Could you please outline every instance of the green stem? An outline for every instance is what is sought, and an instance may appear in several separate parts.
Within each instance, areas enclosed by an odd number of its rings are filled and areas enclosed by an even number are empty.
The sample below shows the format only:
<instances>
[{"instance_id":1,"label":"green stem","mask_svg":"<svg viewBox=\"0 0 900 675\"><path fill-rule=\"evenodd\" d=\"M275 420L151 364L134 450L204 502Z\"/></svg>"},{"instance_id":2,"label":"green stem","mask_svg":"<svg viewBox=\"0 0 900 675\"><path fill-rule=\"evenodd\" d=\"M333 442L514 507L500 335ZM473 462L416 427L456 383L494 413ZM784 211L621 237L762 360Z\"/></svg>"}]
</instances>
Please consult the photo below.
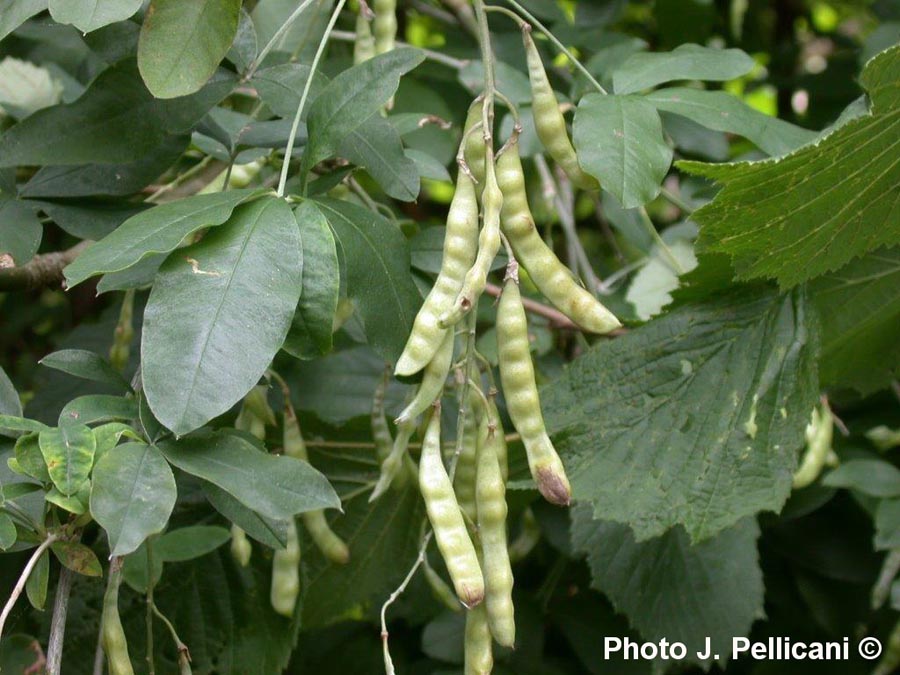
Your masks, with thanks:
<instances>
[{"instance_id":1,"label":"green stem","mask_svg":"<svg viewBox=\"0 0 900 675\"><path fill-rule=\"evenodd\" d=\"M685 273L685 270L674 256L668 246L660 235L644 207L638 209L641 219L641 221L648 233L654 241L675 272L680 275Z\"/></svg>"},{"instance_id":2,"label":"green stem","mask_svg":"<svg viewBox=\"0 0 900 675\"><path fill-rule=\"evenodd\" d=\"M146 613L147 655L148 669L149 675L154 675L155 671L154 654L153 615L154 599L153 594L155 586L153 576L152 538L146 539L146 554L147 570Z\"/></svg>"},{"instance_id":3,"label":"green stem","mask_svg":"<svg viewBox=\"0 0 900 675\"><path fill-rule=\"evenodd\" d=\"M316 72L331 33L346 0L338 0L322 38L319 43L317 50L311 65L309 74L305 83L291 129L286 147L284 160L277 190L277 196L283 197L292 154L297 132L301 118L311 87ZM302 193L305 192L307 175L301 176Z\"/></svg>"},{"instance_id":4,"label":"green stem","mask_svg":"<svg viewBox=\"0 0 900 675\"><path fill-rule=\"evenodd\" d=\"M586 68L541 22L518 2L515 0L505 0L533 25L543 32L547 37L573 64L588 80L600 93L605 94L609 93L605 89Z\"/></svg>"}]
</instances>

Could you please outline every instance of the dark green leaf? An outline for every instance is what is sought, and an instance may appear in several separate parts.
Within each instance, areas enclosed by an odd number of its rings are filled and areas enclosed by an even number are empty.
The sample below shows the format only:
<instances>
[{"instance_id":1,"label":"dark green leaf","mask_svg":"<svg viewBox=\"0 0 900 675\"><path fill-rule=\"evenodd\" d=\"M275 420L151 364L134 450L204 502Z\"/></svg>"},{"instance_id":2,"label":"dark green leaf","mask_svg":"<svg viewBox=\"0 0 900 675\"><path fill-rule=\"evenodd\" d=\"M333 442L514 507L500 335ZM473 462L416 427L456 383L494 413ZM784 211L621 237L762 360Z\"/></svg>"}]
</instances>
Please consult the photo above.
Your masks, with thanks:
<instances>
[{"instance_id":1,"label":"dark green leaf","mask_svg":"<svg viewBox=\"0 0 900 675\"><path fill-rule=\"evenodd\" d=\"M334 200L322 200L317 203L337 235L346 261L348 294L355 303L364 324L369 344L387 361L394 362L401 353L421 302L421 297L410 276L408 243L395 225L380 215L355 204Z\"/></svg>"},{"instance_id":2,"label":"dark green leaf","mask_svg":"<svg viewBox=\"0 0 900 675\"><path fill-rule=\"evenodd\" d=\"M283 549L287 541L288 520L278 520L265 517L246 507L227 492L212 483L203 482L203 490L212 506L230 521L242 529L250 536L267 546L274 549Z\"/></svg>"},{"instance_id":3,"label":"dark green leaf","mask_svg":"<svg viewBox=\"0 0 900 675\"><path fill-rule=\"evenodd\" d=\"M663 638L684 643L688 649L688 660L700 663L696 653L704 649L706 637L710 638L714 653L721 654L720 664L729 658L733 637L747 635L754 620L763 617L763 584L756 545L759 529L754 519L746 518L711 539L693 546L684 530L677 527L654 539L638 543L630 529L622 524L592 519L592 509L585 505L573 509L572 546L586 554L592 577L592 586L605 593L618 611L623 612L645 640L656 642Z\"/></svg>"},{"instance_id":4,"label":"dark green leaf","mask_svg":"<svg viewBox=\"0 0 900 675\"><path fill-rule=\"evenodd\" d=\"M725 184L714 200L692 215L702 228L698 245L708 251L730 254L739 279L776 278L782 287L789 287L839 268L856 257L882 246L900 244L898 200L896 196L900 190L900 163L895 162L900 148L900 45L882 53L870 61L860 78L872 101L872 114L851 120L814 145L808 145L779 160L721 165L684 163L682 168Z\"/></svg>"},{"instance_id":5,"label":"dark green leaf","mask_svg":"<svg viewBox=\"0 0 900 675\"><path fill-rule=\"evenodd\" d=\"M11 431L15 436L20 432L38 432L48 428L46 425L36 420L33 420L22 417L9 415L0 415L0 431L9 435Z\"/></svg>"},{"instance_id":6,"label":"dark green leaf","mask_svg":"<svg viewBox=\"0 0 900 675\"><path fill-rule=\"evenodd\" d=\"M596 516L629 524L640 541L658 535L681 523L694 541L702 540L761 510L779 510L790 492L797 451L804 445L804 430L818 395L815 359L818 343L818 328L801 293L783 296L767 291L735 294L702 304L685 305L614 341L598 345L570 365L564 375L541 391L546 419L557 447L566 463L576 499L592 502Z\"/></svg>"},{"instance_id":7,"label":"dark green leaf","mask_svg":"<svg viewBox=\"0 0 900 675\"><path fill-rule=\"evenodd\" d=\"M105 453L98 461L94 471L90 501L91 514L107 533L112 556L126 555L136 550L147 537L162 531L165 527L176 501L177 491L174 476L164 457L156 447L139 443L128 443Z\"/></svg>"},{"instance_id":8,"label":"dark green leaf","mask_svg":"<svg viewBox=\"0 0 900 675\"><path fill-rule=\"evenodd\" d=\"M161 577L163 569L163 561L156 555L152 556L152 576L148 571L148 562L146 548L148 541L144 541L134 552L126 556L123 568L123 580L139 594L146 594L151 575L154 586L158 583Z\"/></svg>"},{"instance_id":9,"label":"dark green leaf","mask_svg":"<svg viewBox=\"0 0 900 675\"><path fill-rule=\"evenodd\" d=\"M238 72L244 72L256 57L258 53L258 44L256 30L252 20L246 9L242 8L240 14L236 35L227 55L228 59L234 64Z\"/></svg>"},{"instance_id":10,"label":"dark green leaf","mask_svg":"<svg viewBox=\"0 0 900 675\"><path fill-rule=\"evenodd\" d=\"M168 461L182 470L219 486L249 508L271 518L282 520L302 512L326 508L340 508L340 501L326 478L307 463L285 456L275 456L260 452L248 442L233 434L210 432L187 437L176 442L167 442L160 446Z\"/></svg>"},{"instance_id":11,"label":"dark green leaf","mask_svg":"<svg viewBox=\"0 0 900 675\"><path fill-rule=\"evenodd\" d=\"M5 199L0 196L0 258L11 257L15 266L21 266L29 262L38 250L42 238L43 230L34 208L26 202L13 199ZM4 266L10 266L7 259Z\"/></svg>"},{"instance_id":12,"label":"dark green leaf","mask_svg":"<svg viewBox=\"0 0 900 675\"><path fill-rule=\"evenodd\" d=\"M137 12L143 4L143 0L50 0L49 4L50 14L55 21L65 24L72 24L84 33L88 33L106 25L127 19Z\"/></svg>"},{"instance_id":13,"label":"dark green leaf","mask_svg":"<svg viewBox=\"0 0 900 675\"><path fill-rule=\"evenodd\" d=\"M39 559L26 583L26 593L29 601L34 608L39 610L43 610L46 602L49 578L50 556L50 551L45 551Z\"/></svg>"},{"instance_id":14,"label":"dark green leaf","mask_svg":"<svg viewBox=\"0 0 900 675\"><path fill-rule=\"evenodd\" d=\"M46 367L64 372L75 377L107 384L118 389L128 390L129 386L122 377L120 373L111 366L108 361L92 351L76 349L68 349L50 353L39 362Z\"/></svg>"},{"instance_id":15,"label":"dark green leaf","mask_svg":"<svg viewBox=\"0 0 900 675\"><path fill-rule=\"evenodd\" d=\"M401 76L414 68L424 60L424 55L419 49L401 48L380 55L342 72L323 90L310 107L307 120L309 141L303 156L303 166L307 171L317 163L334 154L346 138L381 108L396 91Z\"/></svg>"},{"instance_id":16,"label":"dark green leaf","mask_svg":"<svg viewBox=\"0 0 900 675\"><path fill-rule=\"evenodd\" d=\"M154 253L167 253L175 249L189 235L203 228L220 225L227 221L237 206L262 194L260 189L242 189L194 196L152 208L130 218L112 233L89 248L64 270L69 288L97 274L120 271L138 263L145 257Z\"/></svg>"},{"instance_id":17,"label":"dark green leaf","mask_svg":"<svg viewBox=\"0 0 900 675\"><path fill-rule=\"evenodd\" d=\"M64 165L94 162L119 164L138 160L151 153L172 134L182 134L188 131L220 100L230 92L234 83L233 78L226 74L218 76L199 92L193 95L171 100L156 100L141 81L134 60L126 59L106 69L93 81L85 93L73 103L55 106L38 111L4 133L0 141L0 166L33 165Z\"/></svg>"},{"instance_id":18,"label":"dark green leaf","mask_svg":"<svg viewBox=\"0 0 900 675\"><path fill-rule=\"evenodd\" d=\"M16 542L17 534L15 525L10 516L4 512L0 512L0 549L7 550Z\"/></svg>"},{"instance_id":19,"label":"dark green leaf","mask_svg":"<svg viewBox=\"0 0 900 675\"><path fill-rule=\"evenodd\" d=\"M22 406L17 392L15 388L2 367L0 367L0 415L5 416L20 417L22 414Z\"/></svg>"},{"instance_id":20,"label":"dark green leaf","mask_svg":"<svg viewBox=\"0 0 900 675\"><path fill-rule=\"evenodd\" d=\"M822 481L823 485L855 490L869 496L884 498L893 498L900 497L900 470L887 461L876 459L853 459L841 465L826 475Z\"/></svg>"},{"instance_id":21,"label":"dark green leaf","mask_svg":"<svg viewBox=\"0 0 900 675\"><path fill-rule=\"evenodd\" d=\"M682 116L710 129L744 136L765 152L773 156L782 155L816 139L816 133L755 110L733 95L722 91L708 91L686 88L667 88L647 94L644 98L658 109Z\"/></svg>"},{"instance_id":22,"label":"dark green leaf","mask_svg":"<svg viewBox=\"0 0 900 675\"><path fill-rule=\"evenodd\" d=\"M173 135L164 139L159 146L137 161L120 164L95 164L64 166L49 166L41 169L20 189L20 197L74 197L98 195L129 195L139 191L159 176L177 160L188 146L190 137Z\"/></svg>"},{"instance_id":23,"label":"dark green leaf","mask_svg":"<svg viewBox=\"0 0 900 675\"><path fill-rule=\"evenodd\" d=\"M574 120L574 143L584 170L599 179L604 189L615 195L625 208L638 207L655 198L672 161L672 152L664 140L659 115L652 105L637 97L591 94L584 96L579 104Z\"/></svg>"},{"instance_id":24,"label":"dark green leaf","mask_svg":"<svg viewBox=\"0 0 900 675\"><path fill-rule=\"evenodd\" d=\"M236 210L227 224L210 232L200 242L170 255L161 268L146 307L142 340L142 371L144 391L156 418L178 435L186 434L229 409L256 384L283 343L300 296L302 263L299 231L291 209L282 198L260 199Z\"/></svg>"},{"instance_id":25,"label":"dark green leaf","mask_svg":"<svg viewBox=\"0 0 900 675\"><path fill-rule=\"evenodd\" d=\"M716 49L693 44L683 44L671 52L639 53L633 55L613 72L615 94L629 94L653 87L662 83L677 80L703 80L720 81L734 79L749 72L754 67L754 60L740 49Z\"/></svg>"},{"instance_id":26,"label":"dark green leaf","mask_svg":"<svg viewBox=\"0 0 900 675\"><path fill-rule=\"evenodd\" d=\"M285 63L258 71L251 80L252 85L257 89L262 100L276 115L292 120L296 113L304 87L309 76L310 69L309 65L298 63ZM328 83L328 79L321 73L317 73L310 88L309 100L314 101Z\"/></svg>"},{"instance_id":27,"label":"dark green leaf","mask_svg":"<svg viewBox=\"0 0 900 675\"><path fill-rule=\"evenodd\" d=\"M65 406L60 414L60 425L72 421L76 421L82 424L90 424L115 420L136 420L138 415L136 400L119 396L101 395L86 395L72 400Z\"/></svg>"},{"instance_id":28,"label":"dark green leaf","mask_svg":"<svg viewBox=\"0 0 900 675\"><path fill-rule=\"evenodd\" d=\"M408 202L415 201L419 192L419 175L415 163L405 155L399 134L389 122L376 114L351 133L340 146L339 153L355 164L365 169L389 197Z\"/></svg>"},{"instance_id":29,"label":"dark green leaf","mask_svg":"<svg viewBox=\"0 0 900 675\"><path fill-rule=\"evenodd\" d=\"M291 327L282 347L297 358L313 358L328 353L332 347L332 327L339 297L340 271L334 237L326 219L314 202L306 201L293 211L299 228L304 260L311 262L303 267L300 300L294 315Z\"/></svg>"},{"instance_id":30,"label":"dark green leaf","mask_svg":"<svg viewBox=\"0 0 900 675\"><path fill-rule=\"evenodd\" d=\"M884 499L878 503L875 518L875 550L892 550L900 547L900 499Z\"/></svg>"},{"instance_id":31,"label":"dark green leaf","mask_svg":"<svg viewBox=\"0 0 900 675\"><path fill-rule=\"evenodd\" d=\"M827 387L854 387L866 395L889 385L891 380L900 374L900 248L876 251L814 281L811 286L810 294L821 318L822 330L822 349L820 359L820 382Z\"/></svg>"},{"instance_id":32,"label":"dark green leaf","mask_svg":"<svg viewBox=\"0 0 900 675\"><path fill-rule=\"evenodd\" d=\"M51 549L61 564L79 574L91 577L102 577L102 568L96 554L89 548L82 543L67 541L58 541L51 544Z\"/></svg>"},{"instance_id":33,"label":"dark green leaf","mask_svg":"<svg viewBox=\"0 0 900 675\"><path fill-rule=\"evenodd\" d=\"M196 92L209 80L228 51L237 31L242 0L152 0L143 21L138 50L138 64L145 83L155 97L165 99L183 96Z\"/></svg>"},{"instance_id":34,"label":"dark green leaf","mask_svg":"<svg viewBox=\"0 0 900 675\"><path fill-rule=\"evenodd\" d=\"M158 555L163 562L181 562L200 557L209 553L230 540L231 536L230 531L222 527L196 525L168 531L155 542L153 546L154 555Z\"/></svg>"},{"instance_id":35,"label":"dark green leaf","mask_svg":"<svg viewBox=\"0 0 900 675\"><path fill-rule=\"evenodd\" d=\"M16 441L15 448L15 458L19 469L29 476L45 483L50 481L50 475L39 444L39 433L35 432L31 432L20 438Z\"/></svg>"},{"instance_id":36,"label":"dark green leaf","mask_svg":"<svg viewBox=\"0 0 900 675\"><path fill-rule=\"evenodd\" d=\"M107 235L131 217L144 210L143 205L131 203L109 203L103 202L83 203L42 201L34 200L34 204L48 215L62 229L73 236L84 239L98 240Z\"/></svg>"},{"instance_id":37,"label":"dark green leaf","mask_svg":"<svg viewBox=\"0 0 900 675\"><path fill-rule=\"evenodd\" d=\"M111 422L92 429L96 439L97 447L95 459L99 461L100 457L107 451L113 449L119 442L123 436L139 442L143 442L142 436L129 426L120 422Z\"/></svg>"},{"instance_id":38,"label":"dark green leaf","mask_svg":"<svg viewBox=\"0 0 900 675\"><path fill-rule=\"evenodd\" d=\"M96 448L96 440L92 430L83 424L71 423L58 428L41 431L39 435L40 449L53 484L66 496L71 496L77 493L87 481L92 467Z\"/></svg>"},{"instance_id":39,"label":"dark green leaf","mask_svg":"<svg viewBox=\"0 0 900 675\"><path fill-rule=\"evenodd\" d=\"M78 515L84 514L89 509L90 487L90 480L84 483L76 494L69 496L63 495L55 486L50 489L45 496L46 501L59 507L71 513Z\"/></svg>"}]
</instances>

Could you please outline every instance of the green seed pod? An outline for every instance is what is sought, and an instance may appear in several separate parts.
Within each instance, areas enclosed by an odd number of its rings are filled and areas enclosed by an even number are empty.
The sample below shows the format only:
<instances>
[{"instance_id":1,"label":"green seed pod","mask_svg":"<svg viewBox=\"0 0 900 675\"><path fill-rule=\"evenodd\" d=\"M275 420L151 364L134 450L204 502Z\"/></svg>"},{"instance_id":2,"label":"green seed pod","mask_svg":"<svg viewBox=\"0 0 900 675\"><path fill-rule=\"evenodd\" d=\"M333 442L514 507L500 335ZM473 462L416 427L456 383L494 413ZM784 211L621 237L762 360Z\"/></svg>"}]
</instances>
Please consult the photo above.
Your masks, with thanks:
<instances>
[{"instance_id":1,"label":"green seed pod","mask_svg":"<svg viewBox=\"0 0 900 675\"><path fill-rule=\"evenodd\" d=\"M252 546L244 531L236 525L232 525L231 530L231 542L230 549L232 556L236 563L242 567L248 567L252 553Z\"/></svg>"},{"instance_id":2,"label":"green seed pod","mask_svg":"<svg viewBox=\"0 0 900 675\"><path fill-rule=\"evenodd\" d=\"M119 614L118 605L118 594L122 574L121 570L122 558L114 558L111 563L109 572L110 576L104 596L101 620L101 645L106 656L110 675L133 675L134 671L129 657L127 641Z\"/></svg>"},{"instance_id":3,"label":"green seed pod","mask_svg":"<svg viewBox=\"0 0 900 675\"><path fill-rule=\"evenodd\" d=\"M571 272L545 243L537 229L529 207L524 176L517 143L512 141L499 156L496 164L497 180L504 197L501 219L502 229L512 247L517 260L528 272L530 277L541 292L556 307L583 329L600 334L606 333L621 326L617 318L580 284Z\"/></svg>"},{"instance_id":4,"label":"green seed pod","mask_svg":"<svg viewBox=\"0 0 900 675\"><path fill-rule=\"evenodd\" d=\"M513 577L507 547L506 519L507 513L505 482L502 476L493 440L498 431L486 414L480 423L478 433L478 459L476 488L477 518L482 554L481 558L485 581L485 605L491 632L498 643L504 646L513 647L515 640L515 621L512 595Z\"/></svg>"},{"instance_id":5,"label":"green seed pod","mask_svg":"<svg viewBox=\"0 0 900 675\"><path fill-rule=\"evenodd\" d=\"M392 486L399 488L406 483L408 472L406 462L411 460L408 454L408 447L411 437L416 429L415 419L411 419L398 425L396 438L394 439L393 446L389 455L382 463L378 480L369 499L370 504L377 499Z\"/></svg>"},{"instance_id":6,"label":"green seed pod","mask_svg":"<svg viewBox=\"0 0 900 675\"><path fill-rule=\"evenodd\" d=\"M565 172L575 186L587 190L598 190L600 186L597 180L583 171L578 162L576 152L569 138L565 120L559 108L559 104L543 65L539 52L532 38L530 25L524 24L522 30L532 92L533 116L538 137L552 158Z\"/></svg>"},{"instance_id":7,"label":"green seed pod","mask_svg":"<svg viewBox=\"0 0 900 675\"><path fill-rule=\"evenodd\" d=\"M490 675L493 668L492 639L486 611L483 605L467 610L464 638L464 675Z\"/></svg>"},{"instance_id":8,"label":"green seed pod","mask_svg":"<svg viewBox=\"0 0 900 675\"><path fill-rule=\"evenodd\" d=\"M480 194L485 181L485 165L487 148L484 138L483 130L477 131L475 127L483 121L483 97L478 97L470 106L463 130L464 137L462 142L464 150L464 158L469 170L477 183L477 193Z\"/></svg>"},{"instance_id":9,"label":"green seed pod","mask_svg":"<svg viewBox=\"0 0 900 675\"><path fill-rule=\"evenodd\" d=\"M127 366L130 355L130 348L134 333L133 322L134 290L130 289L125 292L119 318L114 333L113 343L110 348L109 359L112 366L119 372L123 372Z\"/></svg>"},{"instance_id":10,"label":"green seed pod","mask_svg":"<svg viewBox=\"0 0 900 675\"><path fill-rule=\"evenodd\" d=\"M492 157L490 152L486 162L485 184L482 199L484 213L482 229L478 241L478 252L475 262L466 274L463 283L452 308L440 316L439 325L446 327L454 325L475 306L485 288L488 274L501 245L500 228L500 216L504 198L498 186Z\"/></svg>"},{"instance_id":11,"label":"green seed pod","mask_svg":"<svg viewBox=\"0 0 900 675\"><path fill-rule=\"evenodd\" d=\"M436 405L425 434L419 468L419 479L420 489L435 538L452 580L458 597L466 607L473 607L481 602L484 596L484 581L474 546L468 532L449 477L443 463L440 444L440 406Z\"/></svg>"},{"instance_id":12,"label":"green seed pod","mask_svg":"<svg viewBox=\"0 0 900 675\"><path fill-rule=\"evenodd\" d=\"M346 544L330 527L325 517L323 510L315 510L302 513L301 518L305 527L319 550L331 561L340 564L345 564L349 561L350 553ZM309 463L308 452L293 408L288 401L285 406L284 416L283 447L285 455Z\"/></svg>"},{"instance_id":13,"label":"green seed pod","mask_svg":"<svg viewBox=\"0 0 900 675\"><path fill-rule=\"evenodd\" d=\"M461 446L461 451L458 457L453 482L455 493L460 507L470 523L477 524L476 488L478 440L478 428L479 424L478 415L480 411L476 404L477 399L476 395L470 395L464 420L463 439Z\"/></svg>"},{"instance_id":14,"label":"green seed pod","mask_svg":"<svg viewBox=\"0 0 900 675\"><path fill-rule=\"evenodd\" d=\"M568 505L571 499L571 489L562 463L547 434L541 411L529 346L527 322L517 282L512 276L506 280L498 307L496 327L498 339L500 374L509 414L525 446L530 470L540 492L549 502L559 505Z\"/></svg>"},{"instance_id":15,"label":"green seed pod","mask_svg":"<svg viewBox=\"0 0 900 675\"><path fill-rule=\"evenodd\" d=\"M375 390L370 418L373 440L375 444L378 461L383 464L391 451L393 443L385 413L385 399L388 373L385 373Z\"/></svg>"},{"instance_id":16,"label":"green seed pod","mask_svg":"<svg viewBox=\"0 0 900 675\"><path fill-rule=\"evenodd\" d=\"M522 515L521 528L517 537L508 545L508 552L511 564L523 560L530 553L540 540L541 533L537 521L531 508L526 508Z\"/></svg>"},{"instance_id":17,"label":"green seed pod","mask_svg":"<svg viewBox=\"0 0 900 675\"><path fill-rule=\"evenodd\" d=\"M271 605L276 612L289 618L293 616L300 589L299 567L301 555L300 547L295 523L291 521L288 527L288 540L285 548L274 552L273 557L270 597Z\"/></svg>"},{"instance_id":18,"label":"green seed pod","mask_svg":"<svg viewBox=\"0 0 900 675\"><path fill-rule=\"evenodd\" d=\"M414 418L426 410L441 397L451 365L454 347L454 338L453 331L446 331L441 344L431 361L426 365L422 380L414 398L399 415L395 421L399 425Z\"/></svg>"},{"instance_id":19,"label":"green seed pod","mask_svg":"<svg viewBox=\"0 0 900 675\"><path fill-rule=\"evenodd\" d=\"M503 480L505 484L508 478L508 453L504 430L502 424L497 406L494 399L497 392L492 389L488 396L487 409L487 414L492 421L496 428L496 432L489 436L488 442L491 444L493 451L497 458Z\"/></svg>"},{"instance_id":20,"label":"green seed pod","mask_svg":"<svg viewBox=\"0 0 900 675\"><path fill-rule=\"evenodd\" d=\"M462 169L457 176L456 190L447 217L441 269L437 278L416 317L414 325L402 354L395 368L396 375L412 375L426 366L432 359L446 337L448 329L441 327L438 322L439 314L454 302L462 286L465 275L475 261L478 243L478 208L474 185L470 177Z\"/></svg>"},{"instance_id":21,"label":"green seed pod","mask_svg":"<svg viewBox=\"0 0 900 675\"><path fill-rule=\"evenodd\" d=\"M833 415L828 407L824 405L813 409L810 423L806 426L806 450L801 463L793 478L793 488L798 489L808 486L816 480L828 462L829 455L832 451L833 433Z\"/></svg>"},{"instance_id":22,"label":"green seed pod","mask_svg":"<svg viewBox=\"0 0 900 675\"><path fill-rule=\"evenodd\" d=\"M353 61L354 65L358 65L374 57L376 53L375 40L368 20L361 8L356 20L356 31L354 43Z\"/></svg>"},{"instance_id":23,"label":"green seed pod","mask_svg":"<svg viewBox=\"0 0 900 675\"><path fill-rule=\"evenodd\" d=\"M243 406L266 425L276 426L276 421L275 415L268 401L268 387L264 385L258 385L250 390L243 400Z\"/></svg>"},{"instance_id":24,"label":"green seed pod","mask_svg":"<svg viewBox=\"0 0 900 675\"><path fill-rule=\"evenodd\" d=\"M889 637L880 661L876 667L872 672L872 675L889 675L896 672L900 665L900 621L894 627Z\"/></svg>"},{"instance_id":25,"label":"green seed pod","mask_svg":"<svg viewBox=\"0 0 900 675\"><path fill-rule=\"evenodd\" d=\"M374 0L372 9L373 8L375 15L372 31L374 35L376 53L381 54L394 50L398 26L396 15L396 0Z\"/></svg>"}]
</instances>

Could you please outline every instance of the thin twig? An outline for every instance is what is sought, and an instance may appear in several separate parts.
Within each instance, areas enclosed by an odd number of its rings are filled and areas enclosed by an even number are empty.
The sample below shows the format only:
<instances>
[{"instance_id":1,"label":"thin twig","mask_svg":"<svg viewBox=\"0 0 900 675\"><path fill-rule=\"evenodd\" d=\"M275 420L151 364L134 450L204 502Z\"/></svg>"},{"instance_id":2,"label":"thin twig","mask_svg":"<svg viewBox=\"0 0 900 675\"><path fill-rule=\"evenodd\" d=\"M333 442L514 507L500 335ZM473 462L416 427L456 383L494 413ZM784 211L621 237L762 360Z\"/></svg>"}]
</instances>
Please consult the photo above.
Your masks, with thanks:
<instances>
[{"instance_id":1,"label":"thin twig","mask_svg":"<svg viewBox=\"0 0 900 675\"><path fill-rule=\"evenodd\" d=\"M31 290L61 284L63 280L63 268L72 262L92 242L85 240L67 250L47 253L37 255L24 265L13 267L0 267L0 292L24 290Z\"/></svg>"},{"instance_id":2,"label":"thin twig","mask_svg":"<svg viewBox=\"0 0 900 675\"><path fill-rule=\"evenodd\" d=\"M695 210L690 205L679 196L662 186L660 193L661 196L680 210L684 214L689 216Z\"/></svg>"},{"instance_id":3,"label":"thin twig","mask_svg":"<svg viewBox=\"0 0 900 675\"><path fill-rule=\"evenodd\" d=\"M68 567L61 567L54 603L47 653L47 675L61 675L61 664L69 598L74 574Z\"/></svg>"},{"instance_id":4,"label":"thin twig","mask_svg":"<svg viewBox=\"0 0 900 675\"><path fill-rule=\"evenodd\" d=\"M154 592L155 581L153 577L152 536L145 541L146 563L148 572L146 596L146 616L145 614L147 651L146 657L148 664L148 669L149 675L155 675L153 622Z\"/></svg>"},{"instance_id":5,"label":"thin twig","mask_svg":"<svg viewBox=\"0 0 900 675\"><path fill-rule=\"evenodd\" d=\"M284 162L278 184L277 195L283 198L295 140L302 114L311 89L312 83L332 31L346 0L338 0L325 31L321 39L310 67L310 71L306 80L292 125L285 151ZM302 190L305 194L307 177L305 173L301 178Z\"/></svg>"},{"instance_id":6,"label":"thin twig","mask_svg":"<svg viewBox=\"0 0 900 675\"><path fill-rule=\"evenodd\" d=\"M0 636L2 636L4 626L7 619L18 598L21 594L30 575L42 554L48 547L59 538L55 535L49 535L37 548L29 559L18 580L0 615Z\"/></svg>"},{"instance_id":7,"label":"thin twig","mask_svg":"<svg viewBox=\"0 0 900 675\"><path fill-rule=\"evenodd\" d=\"M191 659L189 650L186 644L181 641L173 625L169 620L159 609L155 603L151 602L150 607L154 615L162 621L168 629L179 653L179 660L184 656L189 663Z\"/></svg>"}]
</instances>

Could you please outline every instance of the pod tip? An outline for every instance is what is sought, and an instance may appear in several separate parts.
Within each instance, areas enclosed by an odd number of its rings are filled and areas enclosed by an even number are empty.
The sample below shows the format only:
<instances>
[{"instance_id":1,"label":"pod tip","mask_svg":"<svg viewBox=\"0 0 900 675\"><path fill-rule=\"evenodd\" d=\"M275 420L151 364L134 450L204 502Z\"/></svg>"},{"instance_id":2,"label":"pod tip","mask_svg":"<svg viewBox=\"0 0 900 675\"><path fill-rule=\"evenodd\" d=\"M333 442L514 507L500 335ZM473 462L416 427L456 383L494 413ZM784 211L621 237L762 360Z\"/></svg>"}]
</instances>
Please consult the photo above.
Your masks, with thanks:
<instances>
[{"instance_id":1,"label":"pod tip","mask_svg":"<svg viewBox=\"0 0 900 675\"><path fill-rule=\"evenodd\" d=\"M569 506L571 502L571 489L565 474L561 475L549 467L544 467L537 470L535 478L540 492L548 502L561 506Z\"/></svg>"}]
</instances>

